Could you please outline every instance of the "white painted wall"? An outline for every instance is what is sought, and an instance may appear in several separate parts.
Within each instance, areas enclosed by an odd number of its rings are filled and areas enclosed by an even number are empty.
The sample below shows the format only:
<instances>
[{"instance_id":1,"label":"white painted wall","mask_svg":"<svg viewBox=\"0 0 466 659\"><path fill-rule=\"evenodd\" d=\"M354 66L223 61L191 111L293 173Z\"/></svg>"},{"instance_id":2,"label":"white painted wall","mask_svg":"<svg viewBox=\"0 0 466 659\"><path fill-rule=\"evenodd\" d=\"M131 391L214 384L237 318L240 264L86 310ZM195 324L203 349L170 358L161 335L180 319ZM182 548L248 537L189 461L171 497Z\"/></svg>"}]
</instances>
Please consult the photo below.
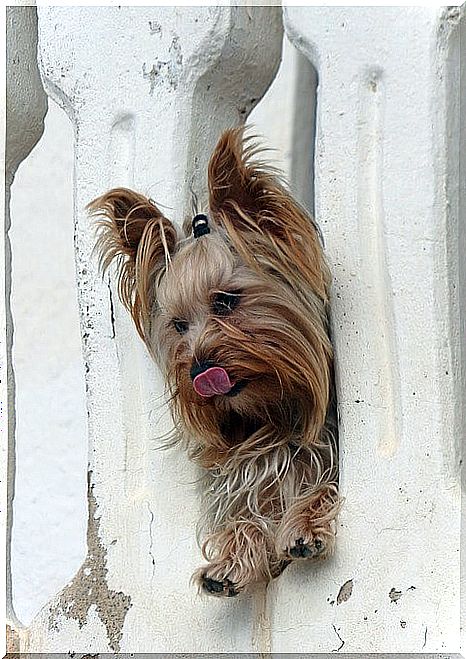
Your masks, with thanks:
<instances>
[{"instance_id":1,"label":"white painted wall","mask_svg":"<svg viewBox=\"0 0 466 659\"><path fill-rule=\"evenodd\" d=\"M332 311L338 396L341 460L340 490L346 500L340 518L336 555L321 570L290 570L271 587L272 647L278 652L314 651L355 653L374 652L459 652L460 643L460 588L461 459L466 433L462 412L460 310L466 301L458 279L458 245L465 221L458 213L459 8L289 7L285 12L287 34L319 71L316 156L316 216L322 228L334 277ZM335 597L344 582L352 580L352 598L339 604ZM306 629L307 638L295 631ZM292 592L294 607L288 606Z\"/></svg>"},{"instance_id":2,"label":"white painted wall","mask_svg":"<svg viewBox=\"0 0 466 659\"><path fill-rule=\"evenodd\" d=\"M116 370L126 378L118 395L127 427L114 418L111 437L106 431L109 385L99 359L114 367L107 317L98 320L98 313L108 314L108 292L85 277L83 298L97 303L86 320L98 323L99 354L90 355L92 412L91 447L95 498L101 518L98 535L107 551L110 588L132 594L134 606L128 611L120 648L129 651L221 651L222 647L237 651L314 652L454 652L458 650L460 551L460 458L465 431L460 409L461 394L459 316L464 300L458 293L458 236L462 230L456 202L455 146L457 97L457 14L428 9L289 8L286 15L289 37L320 72L317 154L317 218L322 225L335 276L333 323L337 357L342 449L342 489L348 500L341 518L336 558L323 567L294 566L264 593L239 603L201 602L188 590L183 557L172 556L172 545L190 559L197 550L191 536L196 501L182 502L193 473L181 455L160 455L151 448L151 434L162 421L151 407L152 394L160 389L150 363L141 351L125 313L116 306L117 345L122 346ZM88 121L89 85L82 73L99 76L101 71L70 56L80 52L79 21L65 10L43 10L44 70L58 88L48 90L78 112L81 128L78 155L78 245L89 250L81 208L96 186L125 182L174 194L174 182L149 176L155 144L141 141L136 145L143 167L131 173L133 122L125 113L111 136L104 121L96 133ZM27 442L33 433L39 456L50 426L49 419L40 426L29 413L34 396L30 391L22 403L17 506L16 605L29 618L40 603L27 604L25 573L42 560L43 569L30 572L45 599L57 589L50 549L35 535L42 553L33 554L25 536L31 529L28 476L39 477L40 458L21 463L30 458ZM251 118L272 145L279 147L288 171L305 172L309 138L300 142L289 128L309 110L312 81L304 87L305 104L296 112L293 73L303 67L303 60L285 65L268 95ZM64 647L95 653L107 648L107 635L100 616L91 608L84 629L61 616L57 600L52 601L51 617L59 627L46 631L50 612L45 608L23 637L23 648L60 652ZM54 472L47 468L49 483L58 487L65 470L72 468L83 493L83 456L72 466L65 454ZM23 361L17 360L25 382L35 345L23 321ZM62 503L81 520L74 536L83 548L83 498L70 496ZM109 143L115 169L108 176L101 163L109 162L95 146L98 134ZM66 542L63 578L73 573L80 554ZM50 513L49 524L61 526L57 502L50 506L45 488L40 508ZM166 560L179 566L181 583L173 584L162 568ZM354 584L350 600L336 604L337 591L350 578ZM16 225L32 238L25 204ZM131 111L145 123L149 106ZM69 302L72 287L70 271L67 287L59 288ZM77 426L69 436L76 447L82 432ZM28 318L18 287L17 310ZM57 27L61 44L46 41ZM167 154L172 163L181 162L177 149ZM69 55L59 71L56 53ZM41 362L53 374L54 356ZM118 94L113 107L129 110ZM56 392L65 391L60 367ZM27 274L17 281L27 294ZM155 18L140 7L145 23ZM285 63L295 59L287 45ZM119 72L122 89L130 80ZM77 334L69 350L78 352ZM56 396L43 391L45 404ZM64 227L57 244L69 235ZM65 256L59 272L70 266ZM402 593L395 603L392 588ZM64 46L73 39L73 52ZM183 182L183 171L173 178ZM68 307L70 323L75 309Z\"/></svg>"}]
</instances>

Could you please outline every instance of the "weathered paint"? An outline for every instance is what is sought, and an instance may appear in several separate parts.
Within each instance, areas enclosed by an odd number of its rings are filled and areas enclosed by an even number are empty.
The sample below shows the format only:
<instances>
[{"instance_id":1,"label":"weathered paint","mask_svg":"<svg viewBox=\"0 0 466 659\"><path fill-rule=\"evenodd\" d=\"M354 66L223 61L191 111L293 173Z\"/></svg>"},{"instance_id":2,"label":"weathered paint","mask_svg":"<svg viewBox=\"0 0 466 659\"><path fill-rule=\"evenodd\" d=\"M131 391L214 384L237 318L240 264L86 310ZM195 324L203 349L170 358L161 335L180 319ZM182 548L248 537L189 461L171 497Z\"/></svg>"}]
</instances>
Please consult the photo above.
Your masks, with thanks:
<instances>
[{"instance_id":1,"label":"weathered paint","mask_svg":"<svg viewBox=\"0 0 466 659\"><path fill-rule=\"evenodd\" d=\"M88 621L88 613L91 606L95 606L97 614L107 631L109 648L114 652L119 652L125 618L131 604L131 598L120 591L110 590L107 581L107 551L100 538L99 533L100 520L98 516L97 503L93 493L92 472L88 471L88 500L89 512L87 534L88 554L83 564L69 585L62 590L57 599L49 609L50 626L59 632L61 615L66 619L75 619L81 629Z\"/></svg>"}]
</instances>

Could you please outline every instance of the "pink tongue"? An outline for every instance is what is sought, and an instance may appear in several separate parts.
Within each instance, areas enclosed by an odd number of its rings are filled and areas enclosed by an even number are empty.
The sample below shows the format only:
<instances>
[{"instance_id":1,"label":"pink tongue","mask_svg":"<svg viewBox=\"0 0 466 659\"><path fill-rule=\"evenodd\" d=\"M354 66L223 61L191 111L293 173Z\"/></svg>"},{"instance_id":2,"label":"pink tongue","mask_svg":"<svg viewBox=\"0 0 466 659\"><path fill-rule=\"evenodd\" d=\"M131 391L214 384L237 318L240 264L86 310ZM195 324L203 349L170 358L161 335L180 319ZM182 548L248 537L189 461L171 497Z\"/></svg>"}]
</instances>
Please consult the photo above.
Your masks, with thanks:
<instances>
[{"instance_id":1,"label":"pink tongue","mask_svg":"<svg viewBox=\"0 0 466 659\"><path fill-rule=\"evenodd\" d=\"M193 386L198 394L204 397L208 397L219 394L227 394L233 387L227 372L222 367L212 367L194 377Z\"/></svg>"}]
</instances>

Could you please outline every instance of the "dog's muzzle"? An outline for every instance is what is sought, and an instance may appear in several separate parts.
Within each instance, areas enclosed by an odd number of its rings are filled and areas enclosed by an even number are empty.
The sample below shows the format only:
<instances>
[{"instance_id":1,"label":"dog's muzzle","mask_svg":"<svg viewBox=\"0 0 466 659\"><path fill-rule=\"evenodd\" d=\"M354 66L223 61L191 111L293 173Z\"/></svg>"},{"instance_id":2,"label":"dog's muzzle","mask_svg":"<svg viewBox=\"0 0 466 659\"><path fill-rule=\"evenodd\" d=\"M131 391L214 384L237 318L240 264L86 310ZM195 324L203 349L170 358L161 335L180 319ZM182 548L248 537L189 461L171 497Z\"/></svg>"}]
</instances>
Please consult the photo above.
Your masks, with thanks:
<instances>
[{"instance_id":1,"label":"dog's muzzle","mask_svg":"<svg viewBox=\"0 0 466 659\"><path fill-rule=\"evenodd\" d=\"M224 395L229 393L232 389L233 385L228 374L224 368L218 366L214 366L210 364L203 364L192 367L190 374L193 382L193 389L202 397L211 397L215 395Z\"/></svg>"}]
</instances>

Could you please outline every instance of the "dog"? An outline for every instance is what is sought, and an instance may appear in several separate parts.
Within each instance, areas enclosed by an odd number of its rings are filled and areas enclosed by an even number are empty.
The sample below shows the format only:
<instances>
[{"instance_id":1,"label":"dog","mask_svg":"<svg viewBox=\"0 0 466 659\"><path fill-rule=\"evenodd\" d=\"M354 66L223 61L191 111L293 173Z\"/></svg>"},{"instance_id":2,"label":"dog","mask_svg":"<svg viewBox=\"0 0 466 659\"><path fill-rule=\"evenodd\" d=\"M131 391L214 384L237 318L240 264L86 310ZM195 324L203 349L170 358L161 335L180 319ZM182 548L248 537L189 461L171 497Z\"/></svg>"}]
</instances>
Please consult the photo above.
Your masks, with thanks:
<instances>
[{"instance_id":1,"label":"dog","mask_svg":"<svg viewBox=\"0 0 466 659\"><path fill-rule=\"evenodd\" d=\"M276 577L293 561L328 557L334 549L337 517L339 506L336 432L333 417L333 360L329 329L329 288L331 279L316 224L292 196L279 172L261 159L261 150L243 127L227 130L220 138L208 165L209 209L184 222L183 237L150 198L125 188L113 189L89 204L90 215L99 217L96 248L103 273L116 260L119 297L131 315L139 335L164 375L176 435L205 474L202 553L207 563L192 576L202 591L218 597L230 597Z\"/></svg>"}]
</instances>

